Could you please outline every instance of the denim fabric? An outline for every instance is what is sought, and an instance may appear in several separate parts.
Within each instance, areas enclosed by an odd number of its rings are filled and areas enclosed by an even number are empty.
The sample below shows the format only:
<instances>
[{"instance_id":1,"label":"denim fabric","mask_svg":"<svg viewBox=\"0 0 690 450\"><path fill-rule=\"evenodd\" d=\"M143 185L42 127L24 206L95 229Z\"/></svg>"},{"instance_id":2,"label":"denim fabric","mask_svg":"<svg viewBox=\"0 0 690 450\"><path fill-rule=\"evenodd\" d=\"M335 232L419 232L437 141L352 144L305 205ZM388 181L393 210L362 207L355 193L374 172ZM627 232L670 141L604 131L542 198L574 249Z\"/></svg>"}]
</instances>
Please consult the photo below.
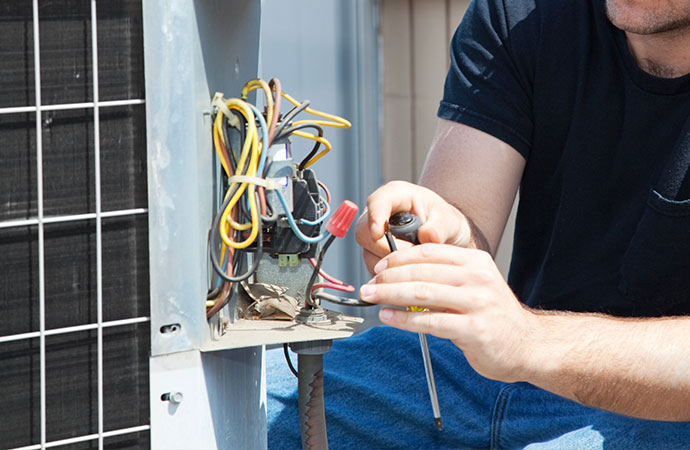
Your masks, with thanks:
<instances>
[{"instance_id":1,"label":"denim fabric","mask_svg":"<svg viewBox=\"0 0 690 450\"><path fill-rule=\"evenodd\" d=\"M583 450L690 449L690 423L673 423L639 420L588 408L524 383L507 384L482 378L468 365L461 351L449 341L428 337L444 427L442 431L435 429L417 335L385 327L377 327L352 338L334 342L333 348L324 358L325 403L329 445L331 449L526 449L533 450L574 449ZM269 449L301 449L297 406L297 380L288 369L281 350L267 351Z\"/></svg>"}]
</instances>

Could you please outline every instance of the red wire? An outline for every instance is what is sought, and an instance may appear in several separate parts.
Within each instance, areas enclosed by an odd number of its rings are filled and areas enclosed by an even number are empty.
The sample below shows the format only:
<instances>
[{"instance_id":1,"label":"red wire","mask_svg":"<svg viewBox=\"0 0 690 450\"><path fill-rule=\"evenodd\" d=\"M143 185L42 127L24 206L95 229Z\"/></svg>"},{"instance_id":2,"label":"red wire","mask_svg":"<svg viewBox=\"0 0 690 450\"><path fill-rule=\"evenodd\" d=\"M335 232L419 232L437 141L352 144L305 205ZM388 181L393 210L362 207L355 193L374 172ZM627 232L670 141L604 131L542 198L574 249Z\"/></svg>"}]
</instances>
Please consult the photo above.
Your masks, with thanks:
<instances>
[{"instance_id":1,"label":"red wire","mask_svg":"<svg viewBox=\"0 0 690 450\"><path fill-rule=\"evenodd\" d=\"M344 282L332 276L327 273L322 269L319 270L319 275L323 278L329 282L345 286L351 286ZM313 258L309 258L309 261L314 268L316 267L316 260Z\"/></svg>"},{"instance_id":2,"label":"red wire","mask_svg":"<svg viewBox=\"0 0 690 450\"><path fill-rule=\"evenodd\" d=\"M318 289L324 288L328 289L332 289L345 292L354 292L355 288L353 286L333 283L318 283L313 286L311 291L313 292Z\"/></svg>"},{"instance_id":3,"label":"red wire","mask_svg":"<svg viewBox=\"0 0 690 450\"><path fill-rule=\"evenodd\" d=\"M328 204L332 203L331 202L331 196L330 192L326 186L325 184L318 180L317 181L318 185L323 189L326 194Z\"/></svg>"}]
</instances>

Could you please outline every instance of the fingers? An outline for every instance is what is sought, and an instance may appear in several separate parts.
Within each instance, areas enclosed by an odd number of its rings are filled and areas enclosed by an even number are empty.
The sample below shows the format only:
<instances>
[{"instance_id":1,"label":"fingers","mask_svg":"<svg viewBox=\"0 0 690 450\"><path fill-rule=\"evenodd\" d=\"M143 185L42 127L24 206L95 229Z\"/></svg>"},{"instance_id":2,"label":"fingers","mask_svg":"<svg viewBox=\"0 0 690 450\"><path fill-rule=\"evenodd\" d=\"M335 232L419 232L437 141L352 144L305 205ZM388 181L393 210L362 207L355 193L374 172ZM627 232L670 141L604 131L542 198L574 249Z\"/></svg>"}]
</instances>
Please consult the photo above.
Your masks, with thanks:
<instances>
[{"instance_id":1,"label":"fingers","mask_svg":"<svg viewBox=\"0 0 690 450\"><path fill-rule=\"evenodd\" d=\"M451 339L456 339L458 335L465 328L468 321L468 317L460 314L448 314L440 312L417 312L403 311L385 308L379 312L379 318L384 324L413 332L431 334L440 338Z\"/></svg>"},{"instance_id":2,"label":"fingers","mask_svg":"<svg viewBox=\"0 0 690 450\"><path fill-rule=\"evenodd\" d=\"M413 306L438 311L442 310L463 313L468 312L472 307L471 302L462 296L461 289L452 286L427 282L403 282L391 284L379 284L371 283L363 285L360 289L360 295L363 300L372 303L383 303L396 306Z\"/></svg>"},{"instance_id":3,"label":"fingers","mask_svg":"<svg viewBox=\"0 0 690 450\"><path fill-rule=\"evenodd\" d=\"M412 212L424 220L424 202L420 196L420 192L423 188L410 183L399 181L393 181L381 187L371 194L367 200L367 207L369 224L369 228L373 239L380 239L384 233L385 224L394 212L403 211L407 211Z\"/></svg>"},{"instance_id":4,"label":"fingers","mask_svg":"<svg viewBox=\"0 0 690 450\"><path fill-rule=\"evenodd\" d=\"M373 275L374 273L374 266L379 262L381 258L373 253L363 248L362 253L363 259L369 273Z\"/></svg>"},{"instance_id":5,"label":"fingers","mask_svg":"<svg viewBox=\"0 0 690 450\"><path fill-rule=\"evenodd\" d=\"M460 266L454 266L442 264L420 263L422 264L410 264L399 266L390 267L383 271L378 267L379 273L369 282L377 284L388 284L412 281L427 282L450 285L448 286L460 286L464 284L467 270Z\"/></svg>"},{"instance_id":6,"label":"fingers","mask_svg":"<svg viewBox=\"0 0 690 450\"><path fill-rule=\"evenodd\" d=\"M471 264L487 264L490 266L494 264L491 256L486 252L480 250L463 248L450 245L426 244L413 246L387 255L377 267L378 271L389 268L413 264L442 264L458 266L463 266Z\"/></svg>"},{"instance_id":7,"label":"fingers","mask_svg":"<svg viewBox=\"0 0 690 450\"><path fill-rule=\"evenodd\" d=\"M383 236L378 239L374 239L369 229L369 224L367 211L365 211L358 220L355 233L355 237L359 245L362 247L364 260L369 272L373 274L373 267L380 259L386 256L390 253L390 248L386 239ZM396 240L397 250L409 248L413 245L403 240Z\"/></svg>"},{"instance_id":8,"label":"fingers","mask_svg":"<svg viewBox=\"0 0 690 450\"><path fill-rule=\"evenodd\" d=\"M365 211L358 220L355 235L356 240L363 250L378 257L379 259L387 255L390 251L386 241L383 237L376 239L372 236L369 227L369 223L367 211Z\"/></svg>"}]
</instances>

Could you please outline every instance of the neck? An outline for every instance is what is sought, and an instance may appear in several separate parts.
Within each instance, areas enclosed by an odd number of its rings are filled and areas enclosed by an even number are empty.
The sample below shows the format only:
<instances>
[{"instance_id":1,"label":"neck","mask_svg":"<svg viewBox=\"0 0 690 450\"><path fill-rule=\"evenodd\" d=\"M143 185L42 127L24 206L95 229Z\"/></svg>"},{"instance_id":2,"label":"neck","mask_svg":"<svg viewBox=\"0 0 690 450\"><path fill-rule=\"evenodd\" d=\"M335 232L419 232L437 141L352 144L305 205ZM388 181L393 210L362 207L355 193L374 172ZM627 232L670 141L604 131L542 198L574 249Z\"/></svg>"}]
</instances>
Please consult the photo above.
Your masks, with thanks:
<instances>
[{"instance_id":1,"label":"neck","mask_svg":"<svg viewBox=\"0 0 690 450\"><path fill-rule=\"evenodd\" d=\"M690 29L683 28L664 33L651 34L645 35L625 32L629 48L641 69L655 76L663 78L676 78L690 73Z\"/></svg>"}]
</instances>

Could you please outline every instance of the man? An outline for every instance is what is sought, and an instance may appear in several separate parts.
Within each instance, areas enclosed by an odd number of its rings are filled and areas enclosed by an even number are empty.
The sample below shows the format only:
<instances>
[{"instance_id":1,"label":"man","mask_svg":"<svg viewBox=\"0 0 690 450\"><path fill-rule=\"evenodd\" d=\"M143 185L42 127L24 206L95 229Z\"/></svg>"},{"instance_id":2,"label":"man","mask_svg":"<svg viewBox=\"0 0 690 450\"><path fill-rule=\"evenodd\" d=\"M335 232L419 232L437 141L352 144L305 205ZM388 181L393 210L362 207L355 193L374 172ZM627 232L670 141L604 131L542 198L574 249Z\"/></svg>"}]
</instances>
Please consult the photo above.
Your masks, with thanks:
<instances>
[{"instance_id":1,"label":"man","mask_svg":"<svg viewBox=\"0 0 690 450\"><path fill-rule=\"evenodd\" d=\"M585 0L577 3L540 0L475 0L451 43L451 64L439 113L441 120L418 187L396 181L373 192L356 231L368 267L376 276L359 291L364 300L385 305L427 307L429 312L409 312L385 307L379 316L386 325L448 339L431 342L445 429L435 433L428 405L422 403L425 391L412 335L383 328L337 344L325 360L329 439L335 448L408 448L602 448L611 449L690 448L690 275L690 3L686 0ZM396 211L412 211L422 219L418 247L400 244L401 250L390 256L383 235L385 220ZM492 259L519 186L520 199L509 285L504 282Z\"/></svg>"}]
</instances>

